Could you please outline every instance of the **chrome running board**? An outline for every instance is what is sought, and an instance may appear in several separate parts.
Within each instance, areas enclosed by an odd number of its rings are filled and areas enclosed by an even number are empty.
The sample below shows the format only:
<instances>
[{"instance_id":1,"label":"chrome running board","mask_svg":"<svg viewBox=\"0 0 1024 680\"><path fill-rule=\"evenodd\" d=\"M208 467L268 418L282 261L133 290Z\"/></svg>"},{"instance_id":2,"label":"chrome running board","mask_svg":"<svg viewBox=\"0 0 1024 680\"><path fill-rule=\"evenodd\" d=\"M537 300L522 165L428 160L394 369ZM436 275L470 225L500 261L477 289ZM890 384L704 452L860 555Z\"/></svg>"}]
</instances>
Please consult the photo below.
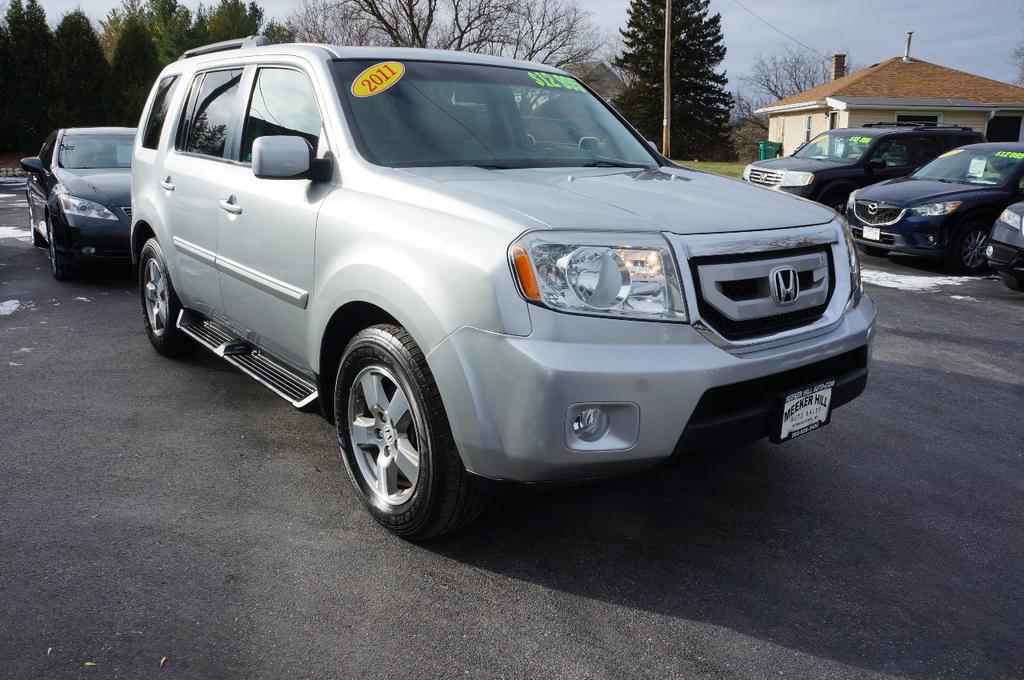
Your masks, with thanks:
<instances>
[{"instance_id":1,"label":"chrome running board","mask_svg":"<svg viewBox=\"0 0 1024 680\"><path fill-rule=\"evenodd\" d=\"M223 326L183 308L179 314L176 324L177 328L201 345L265 386L300 410L314 410L318 396L317 387L313 382L277 361L248 342L235 336Z\"/></svg>"}]
</instances>

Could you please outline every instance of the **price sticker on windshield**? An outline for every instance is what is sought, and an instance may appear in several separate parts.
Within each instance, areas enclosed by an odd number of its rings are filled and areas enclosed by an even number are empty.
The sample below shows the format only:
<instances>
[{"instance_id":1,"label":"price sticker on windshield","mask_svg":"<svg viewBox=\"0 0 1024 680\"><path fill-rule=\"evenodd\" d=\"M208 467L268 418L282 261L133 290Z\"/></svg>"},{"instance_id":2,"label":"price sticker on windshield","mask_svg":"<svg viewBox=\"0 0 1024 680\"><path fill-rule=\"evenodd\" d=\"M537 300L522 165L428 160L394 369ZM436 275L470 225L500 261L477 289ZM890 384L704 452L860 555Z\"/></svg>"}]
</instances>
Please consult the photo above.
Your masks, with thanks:
<instances>
[{"instance_id":1,"label":"price sticker on windshield","mask_svg":"<svg viewBox=\"0 0 1024 680\"><path fill-rule=\"evenodd\" d=\"M565 76L545 72L529 71L528 76L536 83L542 87L563 89L580 92L586 91L583 86L573 79Z\"/></svg>"},{"instance_id":2,"label":"price sticker on windshield","mask_svg":"<svg viewBox=\"0 0 1024 680\"><path fill-rule=\"evenodd\" d=\"M868 144L872 141L872 137L862 136L851 136L848 140L852 143L857 143Z\"/></svg>"},{"instance_id":3,"label":"price sticker on windshield","mask_svg":"<svg viewBox=\"0 0 1024 680\"><path fill-rule=\"evenodd\" d=\"M351 88L352 94L357 97L363 98L380 94L395 85L403 76L406 69L402 63L395 61L388 61L375 64L369 67L356 76Z\"/></svg>"},{"instance_id":4,"label":"price sticker on windshield","mask_svg":"<svg viewBox=\"0 0 1024 680\"><path fill-rule=\"evenodd\" d=\"M996 157L1005 158L1009 158L1019 160L1024 159L1024 152L1003 151L999 151L992 154Z\"/></svg>"}]
</instances>

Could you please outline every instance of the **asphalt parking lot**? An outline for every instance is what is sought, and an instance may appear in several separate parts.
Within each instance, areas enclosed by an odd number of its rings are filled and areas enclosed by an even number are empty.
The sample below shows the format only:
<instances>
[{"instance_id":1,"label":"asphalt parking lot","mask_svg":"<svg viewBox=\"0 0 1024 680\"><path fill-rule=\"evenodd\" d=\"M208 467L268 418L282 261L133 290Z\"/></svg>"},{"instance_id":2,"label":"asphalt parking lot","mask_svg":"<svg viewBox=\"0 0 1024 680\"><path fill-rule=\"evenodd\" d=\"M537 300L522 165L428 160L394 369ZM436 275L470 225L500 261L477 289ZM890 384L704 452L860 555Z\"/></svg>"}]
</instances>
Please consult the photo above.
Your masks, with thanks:
<instances>
[{"instance_id":1,"label":"asphalt parking lot","mask_svg":"<svg viewBox=\"0 0 1024 680\"><path fill-rule=\"evenodd\" d=\"M879 305L878 333L868 391L835 414L829 427L783 446L760 444L687 458L657 471L600 485L510 495L467 530L418 546L388 535L362 510L344 474L330 425L315 415L297 412L264 388L205 352L180 362L163 359L148 346L131 272L110 270L60 284L51 278L44 252L31 247L23 194L0 188L0 673L7 677L374 677L1024 678L1024 298L991 279L954 279L916 260L864 258L868 291Z\"/></svg>"}]
</instances>

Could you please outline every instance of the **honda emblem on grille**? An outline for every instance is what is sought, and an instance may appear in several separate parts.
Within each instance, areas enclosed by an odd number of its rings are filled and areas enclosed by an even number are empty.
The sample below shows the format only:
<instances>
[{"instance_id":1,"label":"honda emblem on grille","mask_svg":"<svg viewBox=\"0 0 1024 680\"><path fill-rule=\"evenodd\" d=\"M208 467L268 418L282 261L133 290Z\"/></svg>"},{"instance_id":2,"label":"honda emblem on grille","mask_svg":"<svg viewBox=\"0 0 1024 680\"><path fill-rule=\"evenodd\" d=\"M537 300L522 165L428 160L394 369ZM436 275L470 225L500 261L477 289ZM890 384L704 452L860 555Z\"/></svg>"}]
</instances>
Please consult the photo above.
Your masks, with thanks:
<instances>
[{"instance_id":1,"label":"honda emblem on grille","mask_svg":"<svg viewBox=\"0 0 1024 680\"><path fill-rule=\"evenodd\" d=\"M779 267L772 271L770 278L772 295L776 302L781 305L786 305L795 302L799 296L799 279L796 270L792 267Z\"/></svg>"},{"instance_id":2,"label":"honda emblem on grille","mask_svg":"<svg viewBox=\"0 0 1024 680\"><path fill-rule=\"evenodd\" d=\"M872 215L876 215L878 210L878 204L874 202L867 204L868 213Z\"/></svg>"}]
</instances>

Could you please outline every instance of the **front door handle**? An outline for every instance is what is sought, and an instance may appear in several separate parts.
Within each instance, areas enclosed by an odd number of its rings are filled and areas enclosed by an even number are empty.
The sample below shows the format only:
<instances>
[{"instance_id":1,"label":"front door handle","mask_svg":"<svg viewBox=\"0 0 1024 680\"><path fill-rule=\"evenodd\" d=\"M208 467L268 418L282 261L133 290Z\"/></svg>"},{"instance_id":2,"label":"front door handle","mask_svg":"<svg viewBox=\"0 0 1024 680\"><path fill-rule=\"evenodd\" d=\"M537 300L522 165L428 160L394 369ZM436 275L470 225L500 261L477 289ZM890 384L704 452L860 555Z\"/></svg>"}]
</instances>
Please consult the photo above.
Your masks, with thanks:
<instances>
[{"instance_id":1,"label":"front door handle","mask_svg":"<svg viewBox=\"0 0 1024 680\"><path fill-rule=\"evenodd\" d=\"M242 214L242 208L234 202L236 197L232 196L228 199L218 201L220 208L231 214L238 215Z\"/></svg>"},{"instance_id":2,"label":"front door handle","mask_svg":"<svg viewBox=\"0 0 1024 680\"><path fill-rule=\"evenodd\" d=\"M170 176L165 179L160 181L159 183L162 188L167 191L174 191L175 186L170 180Z\"/></svg>"}]
</instances>

